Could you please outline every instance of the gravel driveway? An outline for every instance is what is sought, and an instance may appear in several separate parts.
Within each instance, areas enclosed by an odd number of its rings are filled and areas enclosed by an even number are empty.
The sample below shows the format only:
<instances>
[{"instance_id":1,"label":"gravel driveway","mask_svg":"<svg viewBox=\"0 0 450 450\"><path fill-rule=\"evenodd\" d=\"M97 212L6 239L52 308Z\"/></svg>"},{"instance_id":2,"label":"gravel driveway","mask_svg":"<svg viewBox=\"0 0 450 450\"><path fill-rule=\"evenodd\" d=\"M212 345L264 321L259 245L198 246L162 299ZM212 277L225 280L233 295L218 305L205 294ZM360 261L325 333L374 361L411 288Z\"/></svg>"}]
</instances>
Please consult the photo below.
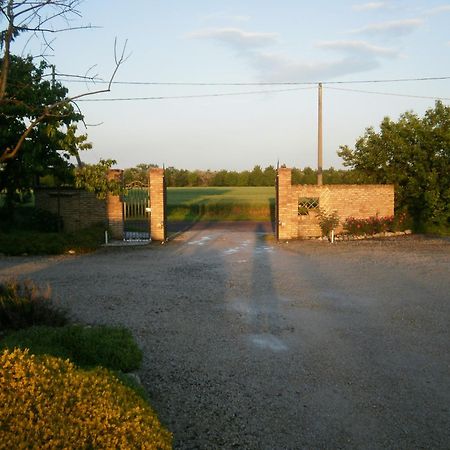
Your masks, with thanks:
<instances>
[{"instance_id":1,"label":"gravel driveway","mask_svg":"<svg viewBox=\"0 0 450 450\"><path fill-rule=\"evenodd\" d=\"M174 434L176 449L294 449L381 448L412 449L450 448L450 361L449 350L450 286L450 244L448 240L416 237L339 243L303 242L277 243L256 224L251 229L239 232L218 228L192 229L166 245L154 245L130 248L105 248L94 254L79 256L0 258L0 278L21 277L50 284L56 297L71 309L76 319L91 323L122 324L132 329L145 354L140 376L161 419Z\"/></svg>"}]
</instances>

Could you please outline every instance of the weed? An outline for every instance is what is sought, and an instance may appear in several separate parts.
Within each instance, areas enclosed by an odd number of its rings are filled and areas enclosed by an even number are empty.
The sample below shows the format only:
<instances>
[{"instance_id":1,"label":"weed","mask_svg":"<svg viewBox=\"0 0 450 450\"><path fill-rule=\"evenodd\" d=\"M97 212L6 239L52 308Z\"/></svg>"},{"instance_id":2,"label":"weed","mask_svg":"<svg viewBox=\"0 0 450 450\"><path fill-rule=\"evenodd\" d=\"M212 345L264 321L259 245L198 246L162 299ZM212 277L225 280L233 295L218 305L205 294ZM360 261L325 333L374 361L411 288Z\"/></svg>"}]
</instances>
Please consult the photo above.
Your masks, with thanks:
<instances>
[{"instance_id":1,"label":"weed","mask_svg":"<svg viewBox=\"0 0 450 450\"><path fill-rule=\"evenodd\" d=\"M8 329L15 330L36 325L62 326L68 322L67 313L63 310L55 306L50 297L51 292L49 288L43 290L33 283L28 281L20 283L17 281L10 281L0 284L0 329Z\"/></svg>"}]
</instances>

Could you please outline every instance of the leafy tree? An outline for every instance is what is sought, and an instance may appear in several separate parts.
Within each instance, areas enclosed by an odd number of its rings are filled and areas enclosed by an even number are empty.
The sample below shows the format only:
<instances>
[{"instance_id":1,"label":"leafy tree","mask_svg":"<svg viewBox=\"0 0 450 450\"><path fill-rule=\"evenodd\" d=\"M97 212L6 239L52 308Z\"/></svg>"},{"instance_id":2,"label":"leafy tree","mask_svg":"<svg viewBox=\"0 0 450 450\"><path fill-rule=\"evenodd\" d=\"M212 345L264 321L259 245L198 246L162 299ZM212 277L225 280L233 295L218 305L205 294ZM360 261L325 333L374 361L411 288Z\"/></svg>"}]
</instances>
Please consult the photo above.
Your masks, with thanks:
<instances>
[{"instance_id":1,"label":"leafy tree","mask_svg":"<svg viewBox=\"0 0 450 450\"><path fill-rule=\"evenodd\" d=\"M262 186L263 184L264 177L263 172L260 166L256 165L250 173L248 182L249 186Z\"/></svg>"},{"instance_id":2,"label":"leafy tree","mask_svg":"<svg viewBox=\"0 0 450 450\"><path fill-rule=\"evenodd\" d=\"M275 184L276 176L276 172L275 168L271 165L264 169L263 174L264 178L263 179L264 186L274 186Z\"/></svg>"},{"instance_id":3,"label":"leafy tree","mask_svg":"<svg viewBox=\"0 0 450 450\"><path fill-rule=\"evenodd\" d=\"M115 179L111 179L108 177L108 173L111 167L116 164L116 161L111 159L106 160L100 159L99 163L88 165L86 164L76 169L75 176L75 184L77 188L81 188L91 192L95 193L98 198L102 199L106 198L107 194L110 193L117 195L122 193L123 186L121 181Z\"/></svg>"},{"instance_id":4,"label":"leafy tree","mask_svg":"<svg viewBox=\"0 0 450 450\"><path fill-rule=\"evenodd\" d=\"M151 168L157 168L159 165L153 164L140 163L136 167L130 168L125 169L123 174L124 180L124 184L126 185L134 181L137 181L147 185L148 181L148 173Z\"/></svg>"},{"instance_id":5,"label":"leafy tree","mask_svg":"<svg viewBox=\"0 0 450 450\"><path fill-rule=\"evenodd\" d=\"M368 128L363 136L357 140L354 150L343 145L338 153L343 159L345 166L351 167L368 177L371 181L379 183L394 183L396 187L396 207L406 209L419 227L429 224L448 225L450 220L450 107L438 101L433 108L428 109L423 117L418 117L414 112L405 112L396 123L387 117L382 122L378 133L372 127Z\"/></svg>"},{"instance_id":6,"label":"leafy tree","mask_svg":"<svg viewBox=\"0 0 450 450\"><path fill-rule=\"evenodd\" d=\"M15 159L27 141L41 124L53 123L57 117L62 122L73 113L72 103L82 97L110 91L113 80L119 68L125 60L126 41L121 53L117 53L117 42L115 42L115 68L106 89L88 92L72 97L67 97L67 91L52 100L47 98L45 102L40 104L36 102L35 96L16 98L16 90L18 86L22 88L35 87L34 80L28 80L28 84L17 85L17 81L24 82L25 78L14 79L14 64L18 59L12 54L11 47L16 38L25 33L29 33L33 36L41 36L44 47L51 47L46 38L48 34L88 27L72 27L68 25L72 16L81 16L77 8L83 0L0 0L0 25L5 28L0 28L0 115L7 118L12 115L23 122L20 130L16 130L17 140L11 140L0 144L0 164ZM38 77L42 79L42 69L49 67L41 64L37 64L41 71ZM28 62L32 63L32 57L28 57ZM15 112L12 107L20 108ZM65 25L58 28L58 23ZM34 68L29 68L31 74ZM11 88L11 83L16 85Z\"/></svg>"},{"instance_id":7,"label":"leafy tree","mask_svg":"<svg viewBox=\"0 0 450 450\"><path fill-rule=\"evenodd\" d=\"M82 119L82 115L70 104L65 103L56 115L50 115L43 121L38 122L27 134L21 145L21 151L12 158L0 165L0 190L7 190L8 204L12 202L16 190L26 190L31 188L39 177L51 174L61 183L72 179L72 166L69 162L70 157L77 154L80 148L90 148L90 144L86 142L86 136L76 136L76 123ZM21 58L11 55L9 66L9 80L6 91L6 100L0 104L0 148L4 149L11 148L23 138L30 124L42 114L42 105L57 103L66 97L67 91L60 83L51 83L43 78L43 73L48 66L45 62L41 62L38 67L34 65L31 57Z\"/></svg>"}]
</instances>

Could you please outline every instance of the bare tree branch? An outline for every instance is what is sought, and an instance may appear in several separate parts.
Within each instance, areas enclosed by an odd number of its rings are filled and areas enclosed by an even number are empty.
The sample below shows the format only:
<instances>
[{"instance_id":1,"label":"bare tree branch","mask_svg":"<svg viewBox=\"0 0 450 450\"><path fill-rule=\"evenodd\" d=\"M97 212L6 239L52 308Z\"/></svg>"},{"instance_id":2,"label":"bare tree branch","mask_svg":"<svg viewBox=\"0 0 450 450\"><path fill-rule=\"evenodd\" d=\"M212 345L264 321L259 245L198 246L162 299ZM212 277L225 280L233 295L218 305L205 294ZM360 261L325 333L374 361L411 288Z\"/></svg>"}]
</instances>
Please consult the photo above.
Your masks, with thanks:
<instances>
[{"instance_id":1,"label":"bare tree branch","mask_svg":"<svg viewBox=\"0 0 450 450\"><path fill-rule=\"evenodd\" d=\"M40 36L45 45L43 52L40 56L44 58L47 50L52 48L52 41L47 41L47 34L51 34L75 30L97 28L91 25L79 26L71 26L70 18L74 16L80 17L81 15L77 8L84 0L2 0L0 4L0 12L6 20L6 28L0 35L0 47L3 51L0 69L0 104L15 103L15 98L6 98L9 72L10 68L11 44L17 35L24 33L32 33L32 36ZM32 119L17 142L0 153L0 163L4 162L15 157L34 128L49 118L64 118L64 106L72 104L79 110L76 100L87 96L110 92L113 81L120 67L130 55L126 55L127 40L119 53L117 46L117 39L114 40L114 56L115 66L109 81L107 88L84 93L69 97L50 105L45 106L42 112ZM66 27L53 27L49 24L59 20L65 21ZM92 82L97 80L98 75L92 77L84 76ZM92 66L86 74L92 69Z\"/></svg>"},{"instance_id":2,"label":"bare tree branch","mask_svg":"<svg viewBox=\"0 0 450 450\"><path fill-rule=\"evenodd\" d=\"M48 118L53 117L61 117L65 116L61 113L55 114L54 111L61 107L73 103L79 110L76 100L88 96L110 92L113 81L121 65L128 59L129 55L125 56L125 54L127 43L127 39L125 42L120 53L117 53L117 37L114 44L115 66L106 89L97 90L76 95L77 96L68 97L63 100L47 106L44 110L44 112L31 122L14 147L8 147L0 156L0 163L4 162L15 157L20 150L23 144L34 128Z\"/></svg>"}]
</instances>

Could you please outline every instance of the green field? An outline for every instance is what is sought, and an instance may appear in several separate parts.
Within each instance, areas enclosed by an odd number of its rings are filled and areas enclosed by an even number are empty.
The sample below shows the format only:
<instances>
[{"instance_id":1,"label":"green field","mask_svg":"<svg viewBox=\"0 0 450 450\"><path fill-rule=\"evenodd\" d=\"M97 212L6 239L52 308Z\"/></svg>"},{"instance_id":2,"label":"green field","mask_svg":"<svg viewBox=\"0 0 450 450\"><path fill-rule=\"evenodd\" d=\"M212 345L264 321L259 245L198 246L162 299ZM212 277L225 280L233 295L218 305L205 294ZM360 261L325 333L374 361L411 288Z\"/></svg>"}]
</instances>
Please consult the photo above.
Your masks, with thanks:
<instances>
[{"instance_id":1,"label":"green field","mask_svg":"<svg viewBox=\"0 0 450 450\"><path fill-rule=\"evenodd\" d=\"M217 221L223 220L228 221L246 220L259 221L269 221L274 219L275 195L275 187L187 187L185 188L167 188L167 212L169 221L190 221L194 220Z\"/></svg>"}]
</instances>

